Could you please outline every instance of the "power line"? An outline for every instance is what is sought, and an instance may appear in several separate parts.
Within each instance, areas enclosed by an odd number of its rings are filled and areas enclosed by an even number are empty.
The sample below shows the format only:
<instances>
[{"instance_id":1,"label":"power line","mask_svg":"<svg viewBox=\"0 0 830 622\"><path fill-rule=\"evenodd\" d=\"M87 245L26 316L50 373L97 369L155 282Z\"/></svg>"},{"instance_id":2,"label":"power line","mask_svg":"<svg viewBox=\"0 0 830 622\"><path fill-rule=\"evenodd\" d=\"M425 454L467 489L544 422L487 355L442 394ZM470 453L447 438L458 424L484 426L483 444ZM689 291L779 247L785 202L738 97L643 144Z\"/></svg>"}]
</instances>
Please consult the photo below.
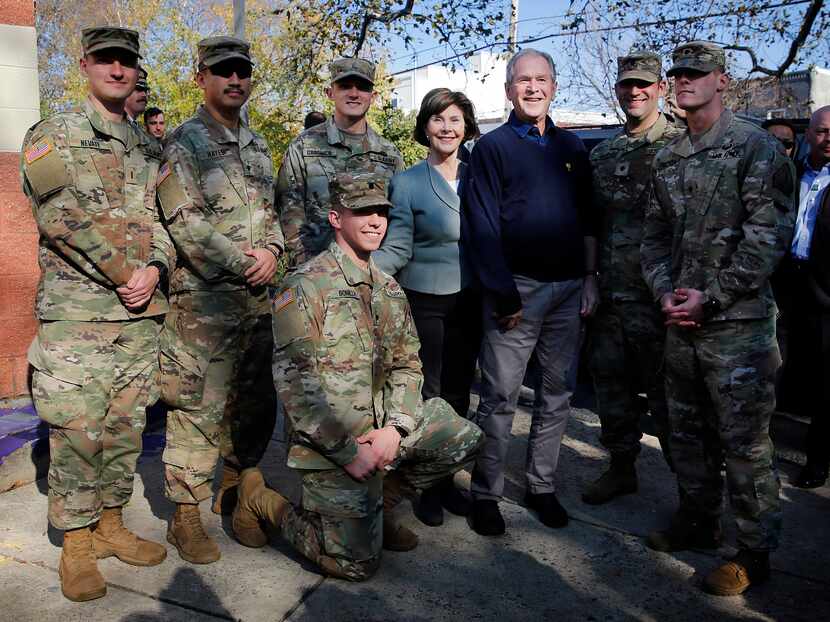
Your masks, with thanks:
<instances>
[{"instance_id":1,"label":"power line","mask_svg":"<svg viewBox=\"0 0 830 622\"><path fill-rule=\"evenodd\" d=\"M702 15L634 23L565 32L560 32L529 38L516 42L519 46L553 38L557 38L578 35L634 29L652 26L670 25L742 14L746 13L732 10ZM506 41L499 41L468 49L453 55L403 70L390 73L390 77L414 71L437 64L467 57L477 52L498 47L507 47L510 43ZM762 6L754 10L758 12L810 3L812 0L794 0Z\"/></svg>"}]
</instances>

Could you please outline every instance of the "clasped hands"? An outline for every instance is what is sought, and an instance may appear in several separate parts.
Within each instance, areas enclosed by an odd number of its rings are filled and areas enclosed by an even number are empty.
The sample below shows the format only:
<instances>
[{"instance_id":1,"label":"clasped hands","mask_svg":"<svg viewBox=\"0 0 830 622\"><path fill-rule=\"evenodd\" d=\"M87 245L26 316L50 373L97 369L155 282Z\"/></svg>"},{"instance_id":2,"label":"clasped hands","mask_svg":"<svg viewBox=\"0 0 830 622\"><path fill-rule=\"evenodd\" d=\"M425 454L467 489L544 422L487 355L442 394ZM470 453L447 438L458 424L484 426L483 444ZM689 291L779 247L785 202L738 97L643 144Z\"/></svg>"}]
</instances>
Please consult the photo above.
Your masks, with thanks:
<instances>
[{"instance_id":1,"label":"clasped hands","mask_svg":"<svg viewBox=\"0 0 830 622\"><path fill-rule=\"evenodd\" d=\"M662 310L666 317L665 326L675 325L685 329L697 329L701 327L704 320L703 302L707 299L702 291L690 288L678 288L671 292L663 295L660 300Z\"/></svg>"},{"instance_id":2,"label":"clasped hands","mask_svg":"<svg viewBox=\"0 0 830 622\"><path fill-rule=\"evenodd\" d=\"M397 456L400 447L401 437L397 429L392 426L388 426L378 429L374 429L356 439L358 452L355 458L349 463L343 467L351 477L359 481L366 481L378 470L384 468L393 462Z\"/></svg>"},{"instance_id":3,"label":"clasped hands","mask_svg":"<svg viewBox=\"0 0 830 622\"><path fill-rule=\"evenodd\" d=\"M151 265L145 267L136 269L126 284L116 288L116 292L120 299L127 309L134 312L140 310L151 299L159 280L159 269L155 266Z\"/></svg>"}]
</instances>

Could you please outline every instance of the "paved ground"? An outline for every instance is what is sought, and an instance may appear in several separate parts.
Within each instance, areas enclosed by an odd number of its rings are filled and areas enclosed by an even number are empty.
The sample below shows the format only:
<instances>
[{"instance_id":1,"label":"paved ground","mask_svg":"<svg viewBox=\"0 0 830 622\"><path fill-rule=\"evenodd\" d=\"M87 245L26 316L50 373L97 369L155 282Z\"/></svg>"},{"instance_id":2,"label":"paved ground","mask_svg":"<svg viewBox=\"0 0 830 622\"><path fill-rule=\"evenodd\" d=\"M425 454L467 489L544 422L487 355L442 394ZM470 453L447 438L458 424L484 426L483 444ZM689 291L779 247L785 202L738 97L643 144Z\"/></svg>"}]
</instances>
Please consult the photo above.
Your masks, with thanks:
<instances>
[{"instance_id":1,"label":"paved ground","mask_svg":"<svg viewBox=\"0 0 830 622\"><path fill-rule=\"evenodd\" d=\"M643 545L644 534L668 520L676 501L674 484L653 437L645 436L639 465L641 492L600 508L586 506L578 499L583 486L601 473L605 457L597 442L599 423L592 411L576 408L569 426L559 470L559 495L574 519L566 529L549 530L517 502L523 497L522 470L529 420L526 412L517 417L509 460L508 499L503 505L509 533L503 538L484 539L470 530L465 519L449 516L443 528L421 526L405 506L404 519L421 537L421 545L412 553L386 553L379 574L367 584L351 584L323 577L272 535L272 545L256 551L237 545L229 535L229 522L204 511L209 532L221 543L222 561L205 567L184 563L172 549L166 561L156 568L133 568L109 558L99 564L110 585L107 597L87 604L74 604L61 597L57 572L60 534L47 527L44 480L0 495L0 620L51 622L239 619L243 620L338 621L581 620L830 620L830 488L804 492L787 484L798 468L793 463L781 460L785 525L782 548L774 558L773 580L742 597L718 598L705 595L698 589L703 576L719 562L719 555L691 552L671 556L652 552ZM159 436L150 436L140 464L134 500L126 511L127 523L142 535L162 541L172 508L162 496ZM264 467L271 485L296 494L296 483L283 467L284 445L275 438ZM787 429L780 433L786 456Z\"/></svg>"}]
</instances>

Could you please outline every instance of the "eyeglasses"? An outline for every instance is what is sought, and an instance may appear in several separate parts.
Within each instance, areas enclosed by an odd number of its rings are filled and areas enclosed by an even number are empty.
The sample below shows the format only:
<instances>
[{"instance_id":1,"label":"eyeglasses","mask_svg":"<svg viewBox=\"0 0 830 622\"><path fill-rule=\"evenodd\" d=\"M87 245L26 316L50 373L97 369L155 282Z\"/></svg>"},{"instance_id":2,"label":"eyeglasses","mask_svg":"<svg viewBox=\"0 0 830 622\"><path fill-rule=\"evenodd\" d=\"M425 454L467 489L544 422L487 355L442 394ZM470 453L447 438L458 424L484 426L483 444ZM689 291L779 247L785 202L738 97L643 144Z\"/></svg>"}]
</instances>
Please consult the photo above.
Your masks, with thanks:
<instances>
[{"instance_id":1,"label":"eyeglasses","mask_svg":"<svg viewBox=\"0 0 830 622\"><path fill-rule=\"evenodd\" d=\"M781 143L788 149L792 148L796 145L794 141L785 140L781 140Z\"/></svg>"},{"instance_id":2,"label":"eyeglasses","mask_svg":"<svg viewBox=\"0 0 830 622\"><path fill-rule=\"evenodd\" d=\"M224 78L229 78L235 73L239 79L246 79L251 77L252 73L252 66L248 63L232 60L228 60L216 64L209 67L210 72L215 75Z\"/></svg>"}]
</instances>

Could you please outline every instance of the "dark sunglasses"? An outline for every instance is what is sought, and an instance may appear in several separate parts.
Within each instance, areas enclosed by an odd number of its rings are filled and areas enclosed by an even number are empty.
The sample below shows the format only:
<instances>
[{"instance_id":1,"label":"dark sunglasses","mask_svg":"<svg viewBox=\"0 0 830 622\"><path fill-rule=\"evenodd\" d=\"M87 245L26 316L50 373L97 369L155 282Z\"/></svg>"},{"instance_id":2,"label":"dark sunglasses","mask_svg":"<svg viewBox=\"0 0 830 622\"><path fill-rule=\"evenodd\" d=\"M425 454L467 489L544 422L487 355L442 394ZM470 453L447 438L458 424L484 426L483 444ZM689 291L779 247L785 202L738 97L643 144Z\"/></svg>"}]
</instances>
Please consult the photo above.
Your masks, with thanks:
<instances>
[{"instance_id":1,"label":"dark sunglasses","mask_svg":"<svg viewBox=\"0 0 830 622\"><path fill-rule=\"evenodd\" d=\"M795 141L781 140L781 142L785 147L786 148L793 148L795 145Z\"/></svg>"},{"instance_id":2,"label":"dark sunglasses","mask_svg":"<svg viewBox=\"0 0 830 622\"><path fill-rule=\"evenodd\" d=\"M252 73L252 66L248 63L236 61L223 61L209 67L210 72L215 75L224 78L229 78L235 73L239 79L246 79L251 77Z\"/></svg>"}]
</instances>

